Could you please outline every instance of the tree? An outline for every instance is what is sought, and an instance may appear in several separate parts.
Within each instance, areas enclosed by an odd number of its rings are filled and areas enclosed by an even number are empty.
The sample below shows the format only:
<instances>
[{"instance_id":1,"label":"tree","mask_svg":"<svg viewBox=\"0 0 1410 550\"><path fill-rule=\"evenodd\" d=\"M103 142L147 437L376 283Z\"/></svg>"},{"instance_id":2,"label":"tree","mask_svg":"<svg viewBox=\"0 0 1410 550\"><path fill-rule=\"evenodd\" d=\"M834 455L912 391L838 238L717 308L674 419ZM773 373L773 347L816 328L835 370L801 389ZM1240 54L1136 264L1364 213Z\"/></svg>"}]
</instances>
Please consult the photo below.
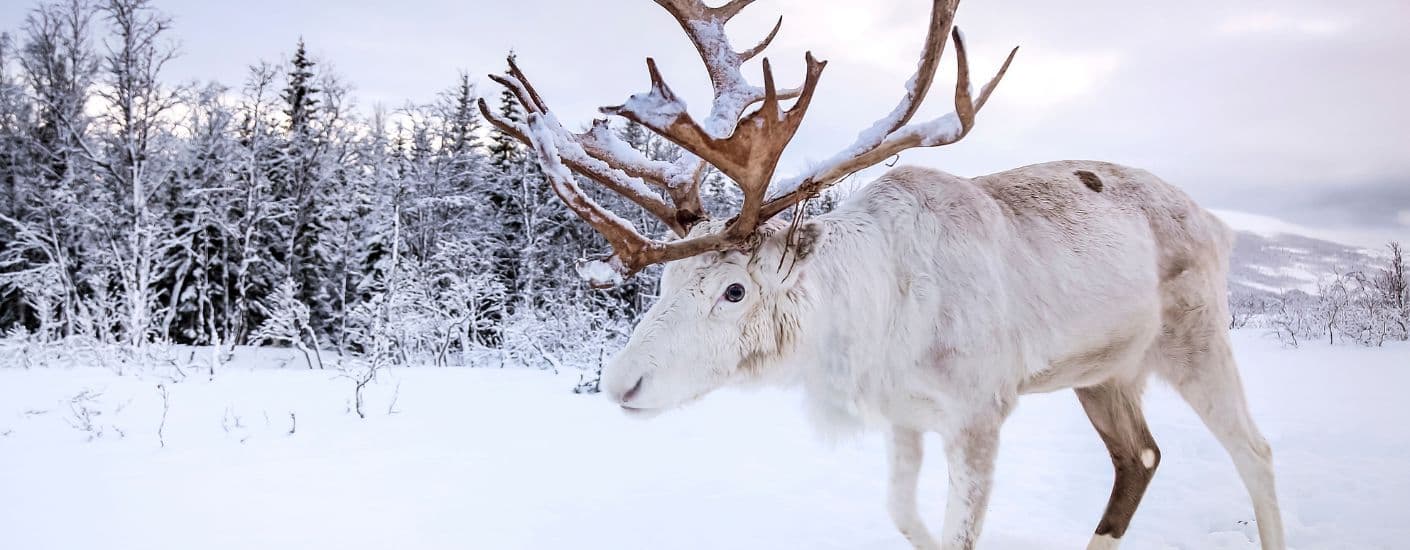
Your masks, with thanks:
<instances>
[{"instance_id":1,"label":"tree","mask_svg":"<svg viewBox=\"0 0 1410 550\"><path fill-rule=\"evenodd\" d=\"M286 279L276 289L275 293L267 299L263 306L266 319L253 334L251 340L257 343L262 342L285 343L291 344L304 355L308 368L313 369L317 357L317 368L323 369L318 338L309 322L309 308L299 300L296 284L292 279Z\"/></svg>"},{"instance_id":2,"label":"tree","mask_svg":"<svg viewBox=\"0 0 1410 550\"><path fill-rule=\"evenodd\" d=\"M1376 287L1388 321L1393 330L1391 337L1403 340L1410 339L1410 280L1407 281L1406 266L1402 248L1399 242L1393 241L1387 244L1389 254L1384 267L1381 268L1376 281Z\"/></svg>"},{"instance_id":3,"label":"tree","mask_svg":"<svg viewBox=\"0 0 1410 550\"><path fill-rule=\"evenodd\" d=\"M1326 333L1329 344L1335 344L1335 337L1340 328L1341 323L1345 321L1344 316L1351 305L1352 290L1351 285L1355 282L1345 273L1339 272L1319 283L1318 292L1317 315Z\"/></svg>"},{"instance_id":4,"label":"tree","mask_svg":"<svg viewBox=\"0 0 1410 550\"><path fill-rule=\"evenodd\" d=\"M315 82L316 75L313 71L316 63L309 58L304 40L300 37L290 64L291 68L287 76L288 83L282 95L285 105L284 111L287 121L287 129L290 135L307 138L311 135L310 126L317 113L318 100L317 95L321 90L316 87Z\"/></svg>"},{"instance_id":5,"label":"tree","mask_svg":"<svg viewBox=\"0 0 1410 550\"><path fill-rule=\"evenodd\" d=\"M89 175L92 168L78 145L89 132L91 117L83 110L91 96L91 88L98 72L98 59L92 48L92 27L96 11L82 0L71 0L65 3L42 5L26 17L24 45L18 55L20 78L11 84L29 93L15 100L29 104L10 108L28 114L24 135L9 141L15 201L2 225L16 232L0 253L0 262L16 270L44 266L57 276L61 291L60 310L63 336L107 331L93 307L105 296L106 285L101 281L96 289L85 281L106 279L99 270L89 266L91 227L85 223L82 205L88 202L93 189Z\"/></svg>"},{"instance_id":6,"label":"tree","mask_svg":"<svg viewBox=\"0 0 1410 550\"><path fill-rule=\"evenodd\" d=\"M32 131L30 110L24 96L24 91L17 78L11 75L10 68L14 55L13 39L9 33L0 33L0 216L15 221L25 216L22 206L26 199L27 183L33 179L32 166L26 153L26 141ZM25 323L31 313L28 309L29 302L24 290L5 290L16 288L12 285L0 286L0 327ZM16 227L0 220L0 279L8 275L4 258L17 243ZM21 270L26 262L21 257L15 259ZM50 289L59 288L57 280Z\"/></svg>"},{"instance_id":7,"label":"tree","mask_svg":"<svg viewBox=\"0 0 1410 550\"><path fill-rule=\"evenodd\" d=\"M182 126L187 138L174 170L165 200L170 215L172 235L162 267L160 286L165 289L167 302L160 332L165 337L193 343L219 346L232 341L234 335L223 318L229 311L227 287L231 275L230 250L238 240L238 233L229 231L227 216L239 208L238 182L239 147L234 137L235 112L221 100L226 88L210 84L196 91Z\"/></svg>"},{"instance_id":8,"label":"tree","mask_svg":"<svg viewBox=\"0 0 1410 550\"><path fill-rule=\"evenodd\" d=\"M252 67L243 91L246 99L236 108L236 156L228 209L222 221L222 229L230 240L230 246L226 247L224 263L229 266L224 317L225 332L233 343L244 343L250 330L263 320L258 301L271 294L280 279L281 269L271 252L281 240L278 236L281 220L290 216L288 205L276 197L270 176L278 154L275 127L270 115L273 99L270 95L277 70L274 66L262 63Z\"/></svg>"},{"instance_id":9,"label":"tree","mask_svg":"<svg viewBox=\"0 0 1410 550\"><path fill-rule=\"evenodd\" d=\"M457 86L452 93L445 95L447 125L443 140L448 154L456 156L471 156L480 146L479 140L480 124L478 112L475 106L475 92L467 73L461 72Z\"/></svg>"},{"instance_id":10,"label":"tree","mask_svg":"<svg viewBox=\"0 0 1410 550\"><path fill-rule=\"evenodd\" d=\"M97 151L81 139L77 140L91 161L98 166L109 202L109 212L98 212L96 221L105 228L110 262L123 298L125 335L132 346L142 347L150 337L159 291L155 286L156 272L170 228L154 200L170 168L168 152L171 134L167 115L178 103L178 91L166 89L161 81L161 70L175 55L175 47L165 39L171 20L153 9L148 0L110 0L102 10L113 31L104 60L105 80L96 95L108 105L98 120L105 126L103 152Z\"/></svg>"},{"instance_id":11,"label":"tree","mask_svg":"<svg viewBox=\"0 0 1410 550\"><path fill-rule=\"evenodd\" d=\"M281 95L284 105L285 131L269 176L272 194L284 210L277 220L279 246L273 253L273 259L282 276L294 278L301 293L300 299L311 306L311 323L319 332L327 332L332 324L333 307L327 287L329 283L325 215L321 199L340 190L334 186L337 171L334 149L343 143L337 143L341 102L345 90L332 77L315 74L316 62L308 55L304 42L300 39L286 75L286 84Z\"/></svg>"}]
</instances>

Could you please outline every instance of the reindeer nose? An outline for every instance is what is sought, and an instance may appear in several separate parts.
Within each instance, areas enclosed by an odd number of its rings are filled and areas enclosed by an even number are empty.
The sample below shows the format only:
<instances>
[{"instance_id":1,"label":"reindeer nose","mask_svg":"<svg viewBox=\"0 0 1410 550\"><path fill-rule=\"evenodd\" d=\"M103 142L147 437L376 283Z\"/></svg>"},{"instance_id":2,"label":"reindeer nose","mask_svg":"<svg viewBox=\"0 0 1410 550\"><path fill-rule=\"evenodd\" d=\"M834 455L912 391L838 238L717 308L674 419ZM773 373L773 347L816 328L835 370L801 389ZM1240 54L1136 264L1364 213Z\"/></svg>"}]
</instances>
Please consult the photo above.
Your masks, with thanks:
<instances>
[{"instance_id":1,"label":"reindeer nose","mask_svg":"<svg viewBox=\"0 0 1410 550\"><path fill-rule=\"evenodd\" d=\"M645 374L637 379L637 381L623 394L619 397L618 402L624 405L634 399L639 392L643 383Z\"/></svg>"}]
</instances>

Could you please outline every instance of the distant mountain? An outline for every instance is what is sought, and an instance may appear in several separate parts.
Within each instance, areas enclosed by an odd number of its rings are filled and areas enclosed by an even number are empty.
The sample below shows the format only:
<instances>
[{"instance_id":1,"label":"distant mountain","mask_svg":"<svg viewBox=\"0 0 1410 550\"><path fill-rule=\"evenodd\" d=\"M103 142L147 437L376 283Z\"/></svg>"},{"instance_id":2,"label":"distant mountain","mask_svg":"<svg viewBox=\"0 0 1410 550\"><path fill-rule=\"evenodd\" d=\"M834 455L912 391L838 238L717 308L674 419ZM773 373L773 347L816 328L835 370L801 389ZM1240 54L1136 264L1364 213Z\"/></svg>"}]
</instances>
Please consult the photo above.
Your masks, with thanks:
<instances>
[{"instance_id":1,"label":"distant mountain","mask_svg":"<svg viewBox=\"0 0 1410 550\"><path fill-rule=\"evenodd\" d=\"M1358 270L1372 272L1382 258L1378 252L1360 247L1309 236L1320 232L1269 217L1238 212L1217 210L1213 212L1236 232L1235 246L1231 259L1229 285L1233 294L1252 295L1298 290L1309 293L1316 293L1319 281L1335 273Z\"/></svg>"}]
</instances>

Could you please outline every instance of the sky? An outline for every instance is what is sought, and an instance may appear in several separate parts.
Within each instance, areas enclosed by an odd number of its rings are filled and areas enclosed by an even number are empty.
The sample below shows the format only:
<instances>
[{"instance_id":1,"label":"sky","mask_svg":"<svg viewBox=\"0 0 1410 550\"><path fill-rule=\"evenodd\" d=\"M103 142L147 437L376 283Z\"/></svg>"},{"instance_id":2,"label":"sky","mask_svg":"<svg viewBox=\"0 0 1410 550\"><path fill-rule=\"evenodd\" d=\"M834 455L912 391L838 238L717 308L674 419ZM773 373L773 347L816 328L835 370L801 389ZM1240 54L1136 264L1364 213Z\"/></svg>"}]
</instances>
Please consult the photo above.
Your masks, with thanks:
<instances>
[{"instance_id":1,"label":"sky","mask_svg":"<svg viewBox=\"0 0 1410 550\"><path fill-rule=\"evenodd\" d=\"M1340 230L1365 244L1410 238L1410 75L1410 3L1403 0L1130 2L1118 0L972 0L961 4L956 22L966 31L974 79L984 81L1013 45L1022 47L1007 77L979 117L976 129L961 144L904 152L900 160L971 177L1053 159L1096 159L1142 167L1183 188L1205 206L1274 216L1294 223ZM666 11L645 0L560 0L240 1L155 0L173 18L182 55L169 67L172 81L216 81L238 87L251 63L286 59L301 36L318 59L350 83L362 108L427 101L468 71L486 96L499 94L484 74L502 70L509 49L566 126L586 126L601 105L615 105L649 85L643 59L654 55L672 87L700 114L709 106L708 82L693 50ZM918 57L931 3L920 0L758 0L728 27L738 49L755 43L782 14L784 27L767 53L783 85L800 83L805 50L829 61L808 116L780 166L779 176L798 172L851 143L856 134L895 105ZM917 121L937 117L952 110L953 56L949 51ZM0 4L0 29L17 30L33 3L13 0ZM878 174L875 168L843 184L857 186ZM757 62L748 69L758 83Z\"/></svg>"}]
</instances>

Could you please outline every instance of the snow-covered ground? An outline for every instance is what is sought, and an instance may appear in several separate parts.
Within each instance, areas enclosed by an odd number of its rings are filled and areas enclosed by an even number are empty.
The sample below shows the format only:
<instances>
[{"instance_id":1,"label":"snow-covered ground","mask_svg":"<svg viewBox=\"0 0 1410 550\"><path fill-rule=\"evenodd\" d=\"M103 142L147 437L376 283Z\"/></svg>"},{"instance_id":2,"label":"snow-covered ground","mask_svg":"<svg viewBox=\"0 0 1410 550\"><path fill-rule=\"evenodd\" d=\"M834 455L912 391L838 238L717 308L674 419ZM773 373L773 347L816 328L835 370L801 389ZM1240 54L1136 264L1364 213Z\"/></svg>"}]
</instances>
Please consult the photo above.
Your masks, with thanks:
<instances>
[{"instance_id":1,"label":"snow-covered ground","mask_svg":"<svg viewBox=\"0 0 1410 550\"><path fill-rule=\"evenodd\" d=\"M822 442L804 420L797 393L777 390L718 393L695 405L646 422L626 417L602 398L572 394L578 376L519 369L414 368L387 371L369 394L366 420L349 412L353 382L330 373L272 366L266 358L173 382L170 367L129 370L122 375L92 367L30 369L0 365L0 549L465 549L569 548L590 549L903 549L883 510L883 447L878 434L841 442ZM1254 414L1273 444L1290 544L1299 549L1405 548L1410 538L1410 429L1405 422L1410 346L1373 349L1316 345L1290 351L1252 330L1235 334ZM1071 392L1025 397L1007 426L982 548L1081 548L1094 527L1110 489L1111 463ZM1187 407L1158 382L1148 394L1148 417L1165 458L1127 537L1126 548L1253 549L1252 509L1227 456ZM942 516L945 479L941 453L931 452L923 488L923 507L936 529ZM158 383L167 390L169 408L159 440L163 401Z\"/></svg>"}]
</instances>

